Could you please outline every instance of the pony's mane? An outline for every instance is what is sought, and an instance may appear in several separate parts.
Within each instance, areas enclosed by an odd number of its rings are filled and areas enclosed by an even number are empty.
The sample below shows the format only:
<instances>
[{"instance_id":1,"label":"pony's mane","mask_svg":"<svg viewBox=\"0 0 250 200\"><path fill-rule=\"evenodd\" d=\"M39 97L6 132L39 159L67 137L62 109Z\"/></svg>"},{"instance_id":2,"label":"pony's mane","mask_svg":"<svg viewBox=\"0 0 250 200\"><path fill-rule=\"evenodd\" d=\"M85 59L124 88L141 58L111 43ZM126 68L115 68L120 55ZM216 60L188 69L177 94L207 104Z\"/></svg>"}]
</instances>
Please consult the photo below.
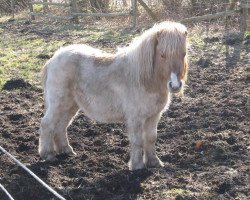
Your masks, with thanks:
<instances>
[{"instance_id":1,"label":"pony's mane","mask_svg":"<svg viewBox=\"0 0 250 200\"><path fill-rule=\"evenodd\" d=\"M161 34L165 34L161 38L160 44L159 44L162 51L165 55L171 59L178 53L181 47L185 52L186 45L184 36L187 30L185 26L179 23L173 22L163 22L153 26L153 27L147 30L140 36L134 39L129 46L119 49L117 54L126 54L127 57L130 63L130 76L135 78L136 82L140 83L142 78L146 79L152 76L153 70L155 49L157 44L158 44L158 40Z\"/></svg>"},{"instance_id":2,"label":"pony's mane","mask_svg":"<svg viewBox=\"0 0 250 200\"><path fill-rule=\"evenodd\" d=\"M157 24L156 24L151 28L143 32L143 34L137 37L131 42L129 46L121 49L122 50L128 53L134 54L133 50L136 51L139 46L147 40L154 39L156 39L157 35L158 34L162 32L163 32L167 33L164 38L166 40L162 41L165 45L166 48L163 50L167 53L171 53L175 47L179 47L181 43L183 46L183 40L181 40L182 35L187 31L186 27L183 25L179 23L168 21L167 21Z\"/></svg>"}]
</instances>

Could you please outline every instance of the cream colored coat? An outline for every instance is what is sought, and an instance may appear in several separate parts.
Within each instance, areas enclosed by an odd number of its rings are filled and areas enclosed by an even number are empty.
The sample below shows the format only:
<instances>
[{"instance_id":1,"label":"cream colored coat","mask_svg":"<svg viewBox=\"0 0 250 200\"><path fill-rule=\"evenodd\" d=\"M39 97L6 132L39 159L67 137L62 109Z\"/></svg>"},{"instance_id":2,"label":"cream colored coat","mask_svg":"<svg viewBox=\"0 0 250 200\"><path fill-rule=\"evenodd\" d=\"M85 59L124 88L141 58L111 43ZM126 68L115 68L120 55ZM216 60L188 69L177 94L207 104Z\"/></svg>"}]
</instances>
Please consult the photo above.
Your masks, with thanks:
<instances>
[{"instance_id":1,"label":"cream colored coat","mask_svg":"<svg viewBox=\"0 0 250 200\"><path fill-rule=\"evenodd\" d=\"M48 160L54 160L56 154L64 153L75 154L68 141L66 129L77 112L80 108L89 118L102 122L122 122L127 124L131 150L129 166L130 170L140 169L146 167L152 167L163 166L163 164L157 156L155 150L155 145L157 134L157 125L163 111L166 110L170 102L170 96L171 92L178 92L182 90L187 73L186 54L186 29L182 24L171 22L164 22L155 26L147 31L134 41L128 47L121 49L115 54L108 54L101 51L85 45L73 45L59 49L45 66L43 72L43 77L46 111L41 123L39 145L39 153L42 158Z\"/></svg>"}]
</instances>

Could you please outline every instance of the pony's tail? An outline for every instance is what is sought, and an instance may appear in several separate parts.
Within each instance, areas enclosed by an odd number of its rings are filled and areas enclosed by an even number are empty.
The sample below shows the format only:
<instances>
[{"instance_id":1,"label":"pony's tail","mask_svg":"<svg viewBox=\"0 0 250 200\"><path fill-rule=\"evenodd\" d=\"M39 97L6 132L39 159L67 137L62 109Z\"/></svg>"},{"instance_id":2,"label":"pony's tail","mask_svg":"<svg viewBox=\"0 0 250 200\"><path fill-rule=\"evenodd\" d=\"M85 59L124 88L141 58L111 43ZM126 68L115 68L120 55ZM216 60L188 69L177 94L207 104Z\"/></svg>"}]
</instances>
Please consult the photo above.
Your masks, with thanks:
<instances>
[{"instance_id":1,"label":"pony's tail","mask_svg":"<svg viewBox=\"0 0 250 200\"><path fill-rule=\"evenodd\" d=\"M47 74L49 61L47 62L46 63L43 68L42 70L42 74L41 79L43 89L45 90L47 78Z\"/></svg>"},{"instance_id":2,"label":"pony's tail","mask_svg":"<svg viewBox=\"0 0 250 200\"><path fill-rule=\"evenodd\" d=\"M47 110L46 95L46 85L48 73L48 68L50 61L51 60L47 61L42 70L41 80L43 89L43 96L45 103L45 111Z\"/></svg>"}]
</instances>

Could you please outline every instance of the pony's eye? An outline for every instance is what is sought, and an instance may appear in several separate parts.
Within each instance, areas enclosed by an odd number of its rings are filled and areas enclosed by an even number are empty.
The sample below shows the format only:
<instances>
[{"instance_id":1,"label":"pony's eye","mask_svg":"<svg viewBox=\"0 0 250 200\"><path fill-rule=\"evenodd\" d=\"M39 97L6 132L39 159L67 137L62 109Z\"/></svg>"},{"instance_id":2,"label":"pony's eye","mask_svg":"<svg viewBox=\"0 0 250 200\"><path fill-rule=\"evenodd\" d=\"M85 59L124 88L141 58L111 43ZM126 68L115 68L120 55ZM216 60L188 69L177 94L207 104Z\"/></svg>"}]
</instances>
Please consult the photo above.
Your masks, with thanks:
<instances>
[{"instance_id":1,"label":"pony's eye","mask_svg":"<svg viewBox=\"0 0 250 200\"><path fill-rule=\"evenodd\" d=\"M161 54L161 58L165 59L166 58L165 54Z\"/></svg>"}]
</instances>

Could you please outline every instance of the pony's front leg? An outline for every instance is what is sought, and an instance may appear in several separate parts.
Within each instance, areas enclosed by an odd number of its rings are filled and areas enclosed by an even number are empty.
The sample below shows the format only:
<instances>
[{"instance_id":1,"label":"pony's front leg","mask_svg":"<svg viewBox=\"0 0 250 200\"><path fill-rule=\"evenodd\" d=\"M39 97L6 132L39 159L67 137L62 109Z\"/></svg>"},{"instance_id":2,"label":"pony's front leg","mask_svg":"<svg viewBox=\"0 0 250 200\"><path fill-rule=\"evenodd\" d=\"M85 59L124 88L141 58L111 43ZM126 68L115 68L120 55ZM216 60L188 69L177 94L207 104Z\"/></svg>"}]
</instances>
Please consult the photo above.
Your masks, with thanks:
<instances>
[{"instance_id":1,"label":"pony's front leg","mask_svg":"<svg viewBox=\"0 0 250 200\"><path fill-rule=\"evenodd\" d=\"M160 160L156 154L155 145L157 137L157 125L161 115L159 114L158 114L149 118L145 121L144 128L144 145L143 143L144 156L143 160L147 167L163 167L164 165L162 161Z\"/></svg>"},{"instance_id":2,"label":"pony's front leg","mask_svg":"<svg viewBox=\"0 0 250 200\"><path fill-rule=\"evenodd\" d=\"M128 131L131 149L130 155L129 168L131 170L135 170L145 168L145 166L143 160L143 126L142 122L131 120L128 124Z\"/></svg>"}]
</instances>

